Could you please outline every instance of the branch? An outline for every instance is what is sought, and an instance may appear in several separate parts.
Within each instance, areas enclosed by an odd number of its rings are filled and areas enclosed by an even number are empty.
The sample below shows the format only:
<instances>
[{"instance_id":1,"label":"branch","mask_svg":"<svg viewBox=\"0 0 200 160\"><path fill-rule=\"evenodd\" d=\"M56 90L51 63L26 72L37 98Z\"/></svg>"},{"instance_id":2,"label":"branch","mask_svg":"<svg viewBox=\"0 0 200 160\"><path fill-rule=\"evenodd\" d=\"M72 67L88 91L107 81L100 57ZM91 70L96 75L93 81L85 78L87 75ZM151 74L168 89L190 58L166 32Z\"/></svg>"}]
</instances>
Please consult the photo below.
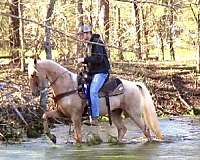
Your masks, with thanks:
<instances>
[{"instance_id":1,"label":"branch","mask_svg":"<svg viewBox=\"0 0 200 160\"><path fill-rule=\"evenodd\" d=\"M17 16L6 13L0 12L0 16L1 15L8 17L12 17L18 19L22 19L23 21L27 21L33 23L34 23L42 27L48 28L49 29L62 35L64 35L69 38L75 41L81 42L84 43L94 44L102 46L116 49L126 52L133 52L133 50L129 50L125 48L118 47L111 45L107 45L99 43L93 42L82 40L76 38L76 34L65 33L65 32L57 30L57 29L51 27L35 21L33 20L28 19L19 17Z\"/></svg>"},{"instance_id":2,"label":"branch","mask_svg":"<svg viewBox=\"0 0 200 160\"><path fill-rule=\"evenodd\" d=\"M21 113L19 111L15 106L16 105L12 105L12 106L16 113L25 124L27 127L28 125L28 124L25 120Z\"/></svg>"},{"instance_id":3,"label":"branch","mask_svg":"<svg viewBox=\"0 0 200 160\"><path fill-rule=\"evenodd\" d=\"M194 108L188 104L181 96L180 92L178 90L175 86L172 79L171 78L171 82L174 89L176 90L177 94L177 95L179 99L187 108L189 110L192 108Z\"/></svg>"},{"instance_id":4,"label":"branch","mask_svg":"<svg viewBox=\"0 0 200 160\"><path fill-rule=\"evenodd\" d=\"M152 4L165 7L167 8L171 8L175 11L176 11L175 8L169 5L161 3L157 3L152 1L146 1L148 0L144 1L139 1L136 3L142 3L143 4L147 3L148 4ZM115 1L123 2L134 3L134 0L117 0Z\"/></svg>"},{"instance_id":5,"label":"branch","mask_svg":"<svg viewBox=\"0 0 200 160\"><path fill-rule=\"evenodd\" d=\"M6 137L0 132L0 138L1 136L4 140L8 141Z\"/></svg>"},{"instance_id":6,"label":"branch","mask_svg":"<svg viewBox=\"0 0 200 160\"><path fill-rule=\"evenodd\" d=\"M198 20L193 8L191 4L190 3L190 7L193 13L195 19L198 24Z\"/></svg>"}]
</instances>

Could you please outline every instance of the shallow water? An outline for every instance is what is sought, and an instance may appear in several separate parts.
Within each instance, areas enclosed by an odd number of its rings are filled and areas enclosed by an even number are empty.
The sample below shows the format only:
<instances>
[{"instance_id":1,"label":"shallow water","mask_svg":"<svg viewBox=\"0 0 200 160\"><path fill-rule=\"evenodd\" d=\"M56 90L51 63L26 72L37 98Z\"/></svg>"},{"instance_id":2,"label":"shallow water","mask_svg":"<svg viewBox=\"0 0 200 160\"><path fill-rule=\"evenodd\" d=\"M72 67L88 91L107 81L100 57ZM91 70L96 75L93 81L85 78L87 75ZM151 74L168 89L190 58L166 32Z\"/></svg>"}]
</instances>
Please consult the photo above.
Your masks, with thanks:
<instances>
[{"instance_id":1,"label":"shallow water","mask_svg":"<svg viewBox=\"0 0 200 160\"><path fill-rule=\"evenodd\" d=\"M200 121L197 119L193 119L186 117L177 117L172 120L166 119L160 120L161 128L165 136L165 140L161 142L147 142L141 137L143 136L140 130L135 127L132 127L134 123L127 122L128 132L125 138L126 138L127 144L117 145L107 143L108 134L116 135L116 131L114 127L109 127L107 124L100 128L98 131L105 142L99 145L89 146L85 144L78 146L74 144L66 143L69 140L67 128L59 124L55 129L51 130L56 134L58 141L56 145L52 144L45 136L37 139L27 139L27 141L21 144L9 145L0 145L0 160L14 160L12 159L21 160L43 160L47 159L48 160L52 159L61 160L83 160L90 159L94 160L98 159L103 160L144 160L188 160L200 160ZM95 130L84 126L83 131L83 135L86 135L88 130Z\"/></svg>"}]
</instances>

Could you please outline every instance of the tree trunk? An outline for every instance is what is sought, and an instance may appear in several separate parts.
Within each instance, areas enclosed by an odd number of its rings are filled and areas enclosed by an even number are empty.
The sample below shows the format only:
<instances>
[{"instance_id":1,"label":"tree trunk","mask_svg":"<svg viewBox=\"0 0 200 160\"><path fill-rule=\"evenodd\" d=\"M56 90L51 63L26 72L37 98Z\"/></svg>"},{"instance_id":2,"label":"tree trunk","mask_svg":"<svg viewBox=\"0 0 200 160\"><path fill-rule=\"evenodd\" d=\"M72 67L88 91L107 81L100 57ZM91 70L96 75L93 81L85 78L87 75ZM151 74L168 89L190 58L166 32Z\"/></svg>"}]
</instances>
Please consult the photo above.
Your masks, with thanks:
<instances>
[{"instance_id":1,"label":"tree trunk","mask_svg":"<svg viewBox=\"0 0 200 160\"><path fill-rule=\"evenodd\" d=\"M110 29L109 20L109 0L101 0L100 3L100 9L103 13L102 12L103 16L103 24L104 30L103 28L104 32L104 38L107 44L109 41L109 27Z\"/></svg>"},{"instance_id":2,"label":"tree trunk","mask_svg":"<svg viewBox=\"0 0 200 160\"><path fill-rule=\"evenodd\" d=\"M200 73L200 0L198 2L198 20L197 18L198 22L198 46L197 59L197 73Z\"/></svg>"},{"instance_id":3,"label":"tree trunk","mask_svg":"<svg viewBox=\"0 0 200 160\"><path fill-rule=\"evenodd\" d=\"M50 0L48 6L47 13L45 21L45 25L48 27L45 27L45 36L44 45L46 54L46 58L48 59L52 59L52 55L51 38L51 31L49 27L51 27L51 23L50 20L52 19L50 19L53 13L55 1L57 0ZM44 91L40 93L40 104L41 108L45 111L47 109L48 97L48 90L46 89L47 90L42 90ZM45 81L43 85L44 88L47 88L48 86L48 81Z\"/></svg>"},{"instance_id":4,"label":"tree trunk","mask_svg":"<svg viewBox=\"0 0 200 160\"><path fill-rule=\"evenodd\" d=\"M117 22L117 29L118 43L118 47L121 48L122 47L121 38L121 30L120 32L121 28L121 17L120 8L117 7L116 9L117 11L116 17L117 16L116 18ZM123 53L121 49L119 50L118 51L118 52L120 60L122 60L123 62L124 58Z\"/></svg>"},{"instance_id":5,"label":"tree trunk","mask_svg":"<svg viewBox=\"0 0 200 160\"><path fill-rule=\"evenodd\" d=\"M10 54L14 60L15 63L18 58L18 62L19 60L19 56L20 40L19 28L20 22L19 24L19 19L12 17L10 17L9 20L9 27L10 31L9 29L10 35L9 34L10 43L10 47L11 51ZM17 0L9 0L9 4L10 14L15 16L19 16L19 12L18 7L19 1Z\"/></svg>"},{"instance_id":6,"label":"tree trunk","mask_svg":"<svg viewBox=\"0 0 200 160\"><path fill-rule=\"evenodd\" d=\"M45 25L48 27L45 27L45 36L44 45L46 54L46 58L48 59L52 59L52 53L51 38L51 31L49 27L51 27L51 19L50 19L53 13L55 1L57 0L49 0L48 9L47 8L47 13L45 21Z\"/></svg>"},{"instance_id":7,"label":"tree trunk","mask_svg":"<svg viewBox=\"0 0 200 160\"><path fill-rule=\"evenodd\" d=\"M93 0L90 0L90 24L93 28L93 21L92 16L93 4Z\"/></svg>"},{"instance_id":8,"label":"tree trunk","mask_svg":"<svg viewBox=\"0 0 200 160\"><path fill-rule=\"evenodd\" d=\"M142 53L145 54L145 55L148 60L149 52L149 47L148 44L149 46L148 36L149 30L147 28L147 20L146 19L148 15L148 8L146 8L146 14L144 13L144 9L142 5L141 7L142 13L143 27L144 34L145 44L146 45L144 51L146 53Z\"/></svg>"},{"instance_id":9,"label":"tree trunk","mask_svg":"<svg viewBox=\"0 0 200 160\"><path fill-rule=\"evenodd\" d=\"M161 50L162 54L161 58L162 56L162 61L164 61L164 54L165 56L164 49L164 41L162 35L160 36L161 46Z\"/></svg>"},{"instance_id":10,"label":"tree trunk","mask_svg":"<svg viewBox=\"0 0 200 160\"><path fill-rule=\"evenodd\" d=\"M76 16L78 16L77 21L78 27L79 27L83 25L83 0L78 0L78 6L77 7L78 11L78 15Z\"/></svg>"},{"instance_id":11,"label":"tree trunk","mask_svg":"<svg viewBox=\"0 0 200 160\"><path fill-rule=\"evenodd\" d=\"M24 49L24 24L22 19L20 19L20 27L18 28L20 28L19 32L20 30L20 35L21 49L21 59L20 57L21 61L21 71L24 72L25 70L25 64ZM19 17L22 18L23 18L23 5L22 0L19 0L19 7L18 5L19 13Z\"/></svg>"},{"instance_id":12,"label":"tree trunk","mask_svg":"<svg viewBox=\"0 0 200 160\"><path fill-rule=\"evenodd\" d=\"M83 9L82 4L83 6L83 0L78 0L78 4L77 9L78 12L77 17L77 28L79 32L80 27L83 26ZM77 57L81 57L84 56L83 50L84 46L83 43L81 43L77 41L77 49L76 54L77 52ZM83 36L82 34L78 34L78 38L80 39L84 38L81 36Z\"/></svg>"},{"instance_id":13,"label":"tree trunk","mask_svg":"<svg viewBox=\"0 0 200 160\"><path fill-rule=\"evenodd\" d=\"M170 15L169 19L170 27L169 39L170 43L169 41L170 46L170 50L171 60L173 60L174 62L175 58L175 53L173 45L173 29L174 23L173 25L174 21L173 18L174 20L173 10L174 9L170 8ZM172 7L173 3L173 0L170 0L170 4Z\"/></svg>"},{"instance_id":14,"label":"tree trunk","mask_svg":"<svg viewBox=\"0 0 200 160\"><path fill-rule=\"evenodd\" d=\"M133 8L135 19L136 34L137 40L136 39L137 43L137 46L135 51L136 53L136 58L138 59L142 59L141 52L141 40L140 25L139 10L137 0L133 0Z\"/></svg>"}]
</instances>

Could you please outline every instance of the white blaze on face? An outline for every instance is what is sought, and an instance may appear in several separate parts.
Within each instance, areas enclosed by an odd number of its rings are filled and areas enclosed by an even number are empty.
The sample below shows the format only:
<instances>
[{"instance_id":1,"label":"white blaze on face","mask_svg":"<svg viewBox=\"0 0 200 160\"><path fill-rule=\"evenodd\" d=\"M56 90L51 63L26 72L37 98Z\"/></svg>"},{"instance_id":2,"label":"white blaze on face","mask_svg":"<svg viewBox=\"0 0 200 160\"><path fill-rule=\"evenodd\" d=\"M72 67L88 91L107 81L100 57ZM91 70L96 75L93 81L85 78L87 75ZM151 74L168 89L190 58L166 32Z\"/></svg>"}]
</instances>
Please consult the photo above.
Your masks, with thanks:
<instances>
[{"instance_id":1,"label":"white blaze on face","mask_svg":"<svg viewBox=\"0 0 200 160\"><path fill-rule=\"evenodd\" d=\"M38 75L38 71L35 69L35 65L33 61L31 61L28 65L28 74L29 80L33 74Z\"/></svg>"},{"instance_id":2,"label":"white blaze on face","mask_svg":"<svg viewBox=\"0 0 200 160\"><path fill-rule=\"evenodd\" d=\"M33 61L29 63L28 66L28 75L29 79L31 76L31 74L32 76L35 70Z\"/></svg>"}]
</instances>

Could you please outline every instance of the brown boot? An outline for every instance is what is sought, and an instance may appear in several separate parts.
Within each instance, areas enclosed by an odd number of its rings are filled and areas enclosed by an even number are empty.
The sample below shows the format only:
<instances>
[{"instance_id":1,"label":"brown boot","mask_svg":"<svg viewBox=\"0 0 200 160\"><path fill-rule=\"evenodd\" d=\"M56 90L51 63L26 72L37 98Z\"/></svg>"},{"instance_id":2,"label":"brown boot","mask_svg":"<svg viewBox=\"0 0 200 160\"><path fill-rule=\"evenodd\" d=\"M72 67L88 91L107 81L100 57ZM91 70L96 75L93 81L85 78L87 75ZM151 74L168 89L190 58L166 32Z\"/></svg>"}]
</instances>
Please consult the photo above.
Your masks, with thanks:
<instances>
[{"instance_id":1,"label":"brown boot","mask_svg":"<svg viewBox=\"0 0 200 160\"><path fill-rule=\"evenodd\" d=\"M99 120L98 122L98 118L92 118L92 122L91 123L89 119L84 121L83 120L83 124L90 126L98 126Z\"/></svg>"},{"instance_id":2,"label":"brown boot","mask_svg":"<svg viewBox=\"0 0 200 160\"><path fill-rule=\"evenodd\" d=\"M98 118L92 118L92 120L91 125L94 126L98 126L99 125L99 121Z\"/></svg>"}]
</instances>

